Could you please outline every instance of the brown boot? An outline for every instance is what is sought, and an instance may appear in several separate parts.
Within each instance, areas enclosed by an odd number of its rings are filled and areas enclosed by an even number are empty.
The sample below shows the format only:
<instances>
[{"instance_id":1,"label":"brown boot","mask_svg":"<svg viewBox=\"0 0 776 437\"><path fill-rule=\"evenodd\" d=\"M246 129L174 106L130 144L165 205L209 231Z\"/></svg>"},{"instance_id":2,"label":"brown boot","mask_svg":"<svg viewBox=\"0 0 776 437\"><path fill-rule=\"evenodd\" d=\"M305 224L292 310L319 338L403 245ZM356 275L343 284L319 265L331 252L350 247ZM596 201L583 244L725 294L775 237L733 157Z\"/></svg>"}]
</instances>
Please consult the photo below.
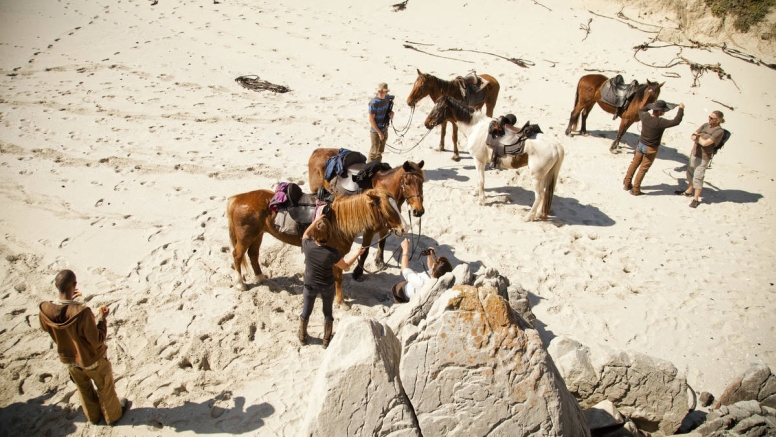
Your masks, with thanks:
<instances>
[{"instance_id":1,"label":"brown boot","mask_svg":"<svg viewBox=\"0 0 776 437\"><path fill-rule=\"evenodd\" d=\"M326 320L325 323L324 328L323 347L325 350L328 346L332 337L333 337L333 321Z\"/></svg>"},{"instance_id":2,"label":"brown boot","mask_svg":"<svg viewBox=\"0 0 776 437\"><path fill-rule=\"evenodd\" d=\"M307 328L309 319L305 319L301 317L299 318L300 322L298 336L299 340L302 345L306 345L308 340Z\"/></svg>"}]
</instances>

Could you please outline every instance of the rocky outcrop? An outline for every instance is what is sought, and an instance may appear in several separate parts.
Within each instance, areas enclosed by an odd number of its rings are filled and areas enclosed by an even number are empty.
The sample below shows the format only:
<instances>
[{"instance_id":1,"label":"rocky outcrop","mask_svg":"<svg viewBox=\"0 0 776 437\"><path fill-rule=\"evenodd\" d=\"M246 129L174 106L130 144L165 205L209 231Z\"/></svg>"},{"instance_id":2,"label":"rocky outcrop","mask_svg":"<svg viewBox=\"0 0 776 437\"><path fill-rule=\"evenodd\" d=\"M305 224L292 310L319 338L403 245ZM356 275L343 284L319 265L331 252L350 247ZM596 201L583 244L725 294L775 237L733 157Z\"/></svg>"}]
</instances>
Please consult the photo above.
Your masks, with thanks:
<instances>
[{"instance_id":1,"label":"rocky outcrop","mask_svg":"<svg viewBox=\"0 0 776 437\"><path fill-rule=\"evenodd\" d=\"M404 340L400 372L405 391L414 408L423 435L470 436L501 435L520 436L590 436L580 407L566 388L535 330L529 329L507 302L491 287L456 286L439 297L426 318L419 324L416 334Z\"/></svg>"},{"instance_id":2,"label":"rocky outcrop","mask_svg":"<svg viewBox=\"0 0 776 437\"><path fill-rule=\"evenodd\" d=\"M706 422L693 432L704 437L733 437L744 436L748 437L771 436L776 435L776 409L760 405L756 400L736 402L735 404L723 406L709 414L706 418Z\"/></svg>"},{"instance_id":3,"label":"rocky outcrop","mask_svg":"<svg viewBox=\"0 0 776 437\"><path fill-rule=\"evenodd\" d=\"M307 412L304 421L303 436L354 436L358 435L373 436L410 437L421 436L413 410L402 388L398 373L401 349L398 340L387 326L374 320L354 317L341 322L312 384Z\"/></svg>"},{"instance_id":4,"label":"rocky outcrop","mask_svg":"<svg viewBox=\"0 0 776 437\"><path fill-rule=\"evenodd\" d=\"M740 401L751 400L757 401L763 405L776 409L776 375L772 374L771 370L766 364L753 364L745 373L738 377L726 387L716 404L713 408L718 408L721 406L733 404Z\"/></svg>"},{"instance_id":5,"label":"rocky outcrop","mask_svg":"<svg viewBox=\"0 0 776 437\"><path fill-rule=\"evenodd\" d=\"M567 338L558 338L553 340L549 350L558 364L561 374L568 383L583 408L589 408L604 400L610 400L621 413L632 420L640 430L649 432L660 431L667 435L673 434L679 427L688 410L687 384L685 379L671 363L639 353L609 352L599 360L592 360L589 349Z\"/></svg>"},{"instance_id":6,"label":"rocky outcrop","mask_svg":"<svg viewBox=\"0 0 776 437\"><path fill-rule=\"evenodd\" d=\"M591 431L600 429L611 428L625 423L625 420L611 401L605 400L583 411L588 426Z\"/></svg>"}]
</instances>

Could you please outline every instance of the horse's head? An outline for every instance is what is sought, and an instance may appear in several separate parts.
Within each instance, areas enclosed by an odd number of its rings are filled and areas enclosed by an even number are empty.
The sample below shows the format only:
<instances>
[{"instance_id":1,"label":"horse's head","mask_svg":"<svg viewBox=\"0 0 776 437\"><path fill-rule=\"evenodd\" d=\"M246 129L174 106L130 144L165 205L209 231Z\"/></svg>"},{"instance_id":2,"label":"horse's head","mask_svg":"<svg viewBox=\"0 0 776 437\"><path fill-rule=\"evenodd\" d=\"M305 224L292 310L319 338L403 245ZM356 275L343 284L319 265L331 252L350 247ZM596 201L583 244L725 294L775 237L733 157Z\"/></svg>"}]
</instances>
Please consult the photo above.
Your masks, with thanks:
<instances>
[{"instance_id":1,"label":"horse's head","mask_svg":"<svg viewBox=\"0 0 776 437\"><path fill-rule=\"evenodd\" d=\"M429 114L426 118L424 124L427 129L431 129L444 122L451 116L451 107L449 98L442 96L436 103Z\"/></svg>"},{"instance_id":2,"label":"horse's head","mask_svg":"<svg viewBox=\"0 0 776 437\"><path fill-rule=\"evenodd\" d=\"M402 193L404 198L411 209L412 213L415 217L421 217L425 211L423 205L423 190L424 174L422 170L425 161L421 161L417 164L406 160L402 167L403 171L401 183Z\"/></svg>"},{"instance_id":3,"label":"horse's head","mask_svg":"<svg viewBox=\"0 0 776 437\"><path fill-rule=\"evenodd\" d=\"M394 198L386 190L380 189L372 189L365 192L371 199L373 208L375 208L377 214L378 220L381 220L383 225L394 231L397 236L405 236L410 227L401 214Z\"/></svg>"},{"instance_id":4,"label":"horse's head","mask_svg":"<svg viewBox=\"0 0 776 437\"><path fill-rule=\"evenodd\" d=\"M647 79L642 102L642 106L646 104L652 103L656 101L660 93L660 88L666 83L653 82Z\"/></svg>"},{"instance_id":5,"label":"horse's head","mask_svg":"<svg viewBox=\"0 0 776 437\"><path fill-rule=\"evenodd\" d=\"M415 82L412 89L407 98L407 103L410 107L414 107L418 102L429 94L428 84L429 82L429 74L422 74L418 68L418 77Z\"/></svg>"}]
</instances>

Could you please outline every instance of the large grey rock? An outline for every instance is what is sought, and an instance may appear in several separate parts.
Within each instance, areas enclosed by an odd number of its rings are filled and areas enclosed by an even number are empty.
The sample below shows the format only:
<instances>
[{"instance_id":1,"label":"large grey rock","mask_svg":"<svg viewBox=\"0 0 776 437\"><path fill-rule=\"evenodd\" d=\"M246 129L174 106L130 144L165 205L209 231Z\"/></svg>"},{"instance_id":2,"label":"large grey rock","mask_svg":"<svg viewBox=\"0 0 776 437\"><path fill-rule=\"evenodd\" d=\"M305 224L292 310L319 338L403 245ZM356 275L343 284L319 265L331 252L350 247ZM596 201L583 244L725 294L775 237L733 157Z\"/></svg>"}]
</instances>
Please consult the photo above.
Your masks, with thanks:
<instances>
[{"instance_id":1,"label":"large grey rock","mask_svg":"<svg viewBox=\"0 0 776 437\"><path fill-rule=\"evenodd\" d=\"M733 437L744 436L748 437L771 436L776 435L776 410L769 407L760 405L756 400L739 401L733 405L722 406L718 409L709 413L705 423L693 431L704 437Z\"/></svg>"},{"instance_id":2,"label":"large grey rock","mask_svg":"<svg viewBox=\"0 0 776 437\"><path fill-rule=\"evenodd\" d=\"M589 348L570 338L563 336L558 336L551 341L548 350L565 381L567 387L577 400L585 400L591 396L598 384L599 377L594 368L591 359L591 354Z\"/></svg>"},{"instance_id":3,"label":"large grey rock","mask_svg":"<svg viewBox=\"0 0 776 437\"><path fill-rule=\"evenodd\" d=\"M536 324L536 316L533 314L528 296L528 292L522 288L519 284L510 284L507 289L506 298L510 304L510 305L523 319L527 321L530 326L535 328Z\"/></svg>"},{"instance_id":4,"label":"large grey rock","mask_svg":"<svg viewBox=\"0 0 776 437\"><path fill-rule=\"evenodd\" d=\"M549 350L570 390L576 397L582 408L589 408L605 399L611 401L623 415L630 418L641 430L651 432L660 431L667 435L671 435L680 427L682 420L688 411L687 381L670 362L642 354L611 351L601 354L600 359L593 360L589 349L574 341L564 337L558 337L551 342Z\"/></svg>"},{"instance_id":5,"label":"large grey rock","mask_svg":"<svg viewBox=\"0 0 776 437\"><path fill-rule=\"evenodd\" d=\"M419 324L416 336L404 342L400 373L406 393L412 403L422 434L427 436L590 436L579 405L567 390L535 329L521 329L520 317L494 289L489 287L456 286L439 297L424 321Z\"/></svg>"},{"instance_id":6,"label":"large grey rock","mask_svg":"<svg viewBox=\"0 0 776 437\"><path fill-rule=\"evenodd\" d=\"M473 286L478 288L487 285L497 290L499 295L508 300L507 290L510 284L509 280L505 277L499 274L498 270L492 267L481 269L477 272L474 279Z\"/></svg>"},{"instance_id":7,"label":"large grey rock","mask_svg":"<svg viewBox=\"0 0 776 437\"><path fill-rule=\"evenodd\" d=\"M766 364L754 364L727 386L714 407L715 409L721 406L733 404L740 401L747 400L755 400L764 405L772 408L776 408L776 375L772 374L771 370Z\"/></svg>"},{"instance_id":8,"label":"large grey rock","mask_svg":"<svg viewBox=\"0 0 776 437\"><path fill-rule=\"evenodd\" d=\"M310 388L309 405L305 416L302 436L366 436L421 437L413 410L402 388L398 373L401 345L388 326L374 320L357 317L351 317L339 324L336 335L326 352L320 367Z\"/></svg>"},{"instance_id":9,"label":"large grey rock","mask_svg":"<svg viewBox=\"0 0 776 437\"><path fill-rule=\"evenodd\" d=\"M471 285L474 280L474 277L470 270L470 267L468 263L461 263L454 268L452 272L455 278L455 285Z\"/></svg>"}]
</instances>

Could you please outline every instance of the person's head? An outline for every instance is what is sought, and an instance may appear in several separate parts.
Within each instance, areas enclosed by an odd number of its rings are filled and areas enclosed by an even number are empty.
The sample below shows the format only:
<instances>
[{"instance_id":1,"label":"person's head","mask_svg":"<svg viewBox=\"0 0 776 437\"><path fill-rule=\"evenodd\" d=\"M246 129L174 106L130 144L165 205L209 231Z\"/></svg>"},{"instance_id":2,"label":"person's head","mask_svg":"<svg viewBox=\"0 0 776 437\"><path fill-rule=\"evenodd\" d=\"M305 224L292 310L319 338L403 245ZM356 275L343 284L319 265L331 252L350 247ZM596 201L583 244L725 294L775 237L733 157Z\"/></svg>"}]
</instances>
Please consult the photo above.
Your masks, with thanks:
<instances>
[{"instance_id":1,"label":"person's head","mask_svg":"<svg viewBox=\"0 0 776 437\"><path fill-rule=\"evenodd\" d=\"M655 102L647 105L648 109L652 110L652 115L658 117L663 115L667 112L674 108L668 105L664 100L656 100Z\"/></svg>"},{"instance_id":2,"label":"person's head","mask_svg":"<svg viewBox=\"0 0 776 437\"><path fill-rule=\"evenodd\" d=\"M324 217L319 219L312 224L310 229L309 236L319 244L326 244L331 236L332 228L331 222L326 218Z\"/></svg>"},{"instance_id":3,"label":"person's head","mask_svg":"<svg viewBox=\"0 0 776 437\"><path fill-rule=\"evenodd\" d=\"M513 126L516 124L517 120L516 121L516 116L512 114L507 114L502 117L502 124L508 124Z\"/></svg>"},{"instance_id":4,"label":"person's head","mask_svg":"<svg viewBox=\"0 0 776 437\"><path fill-rule=\"evenodd\" d=\"M722 112L718 110L714 110L709 116L709 123L715 125L721 124L724 123L724 116Z\"/></svg>"},{"instance_id":5,"label":"person's head","mask_svg":"<svg viewBox=\"0 0 776 437\"><path fill-rule=\"evenodd\" d=\"M390 91L388 87L387 83L379 83L377 87L377 93L379 97L384 98L388 93Z\"/></svg>"},{"instance_id":6,"label":"person's head","mask_svg":"<svg viewBox=\"0 0 776 437\"><path fill-rule=\"evenodd\" d=\"M61 270L57 275L55 279L55 285L61 295L70 295L75 289L77 283L76 276L74 272L70 270Z\"/></svg>"},{"instance_id":7,"label":"person's head","mask_svg":"<svg viewBox=\"0 0 776 437\"><path fill-rule=\"evenodd\" d=\"M447 257L443 256L436 259L434 266L430 275L434 278L439 278L445 274L452 271L453 269L451 264Z\"/></svg>"}]
</instances>

